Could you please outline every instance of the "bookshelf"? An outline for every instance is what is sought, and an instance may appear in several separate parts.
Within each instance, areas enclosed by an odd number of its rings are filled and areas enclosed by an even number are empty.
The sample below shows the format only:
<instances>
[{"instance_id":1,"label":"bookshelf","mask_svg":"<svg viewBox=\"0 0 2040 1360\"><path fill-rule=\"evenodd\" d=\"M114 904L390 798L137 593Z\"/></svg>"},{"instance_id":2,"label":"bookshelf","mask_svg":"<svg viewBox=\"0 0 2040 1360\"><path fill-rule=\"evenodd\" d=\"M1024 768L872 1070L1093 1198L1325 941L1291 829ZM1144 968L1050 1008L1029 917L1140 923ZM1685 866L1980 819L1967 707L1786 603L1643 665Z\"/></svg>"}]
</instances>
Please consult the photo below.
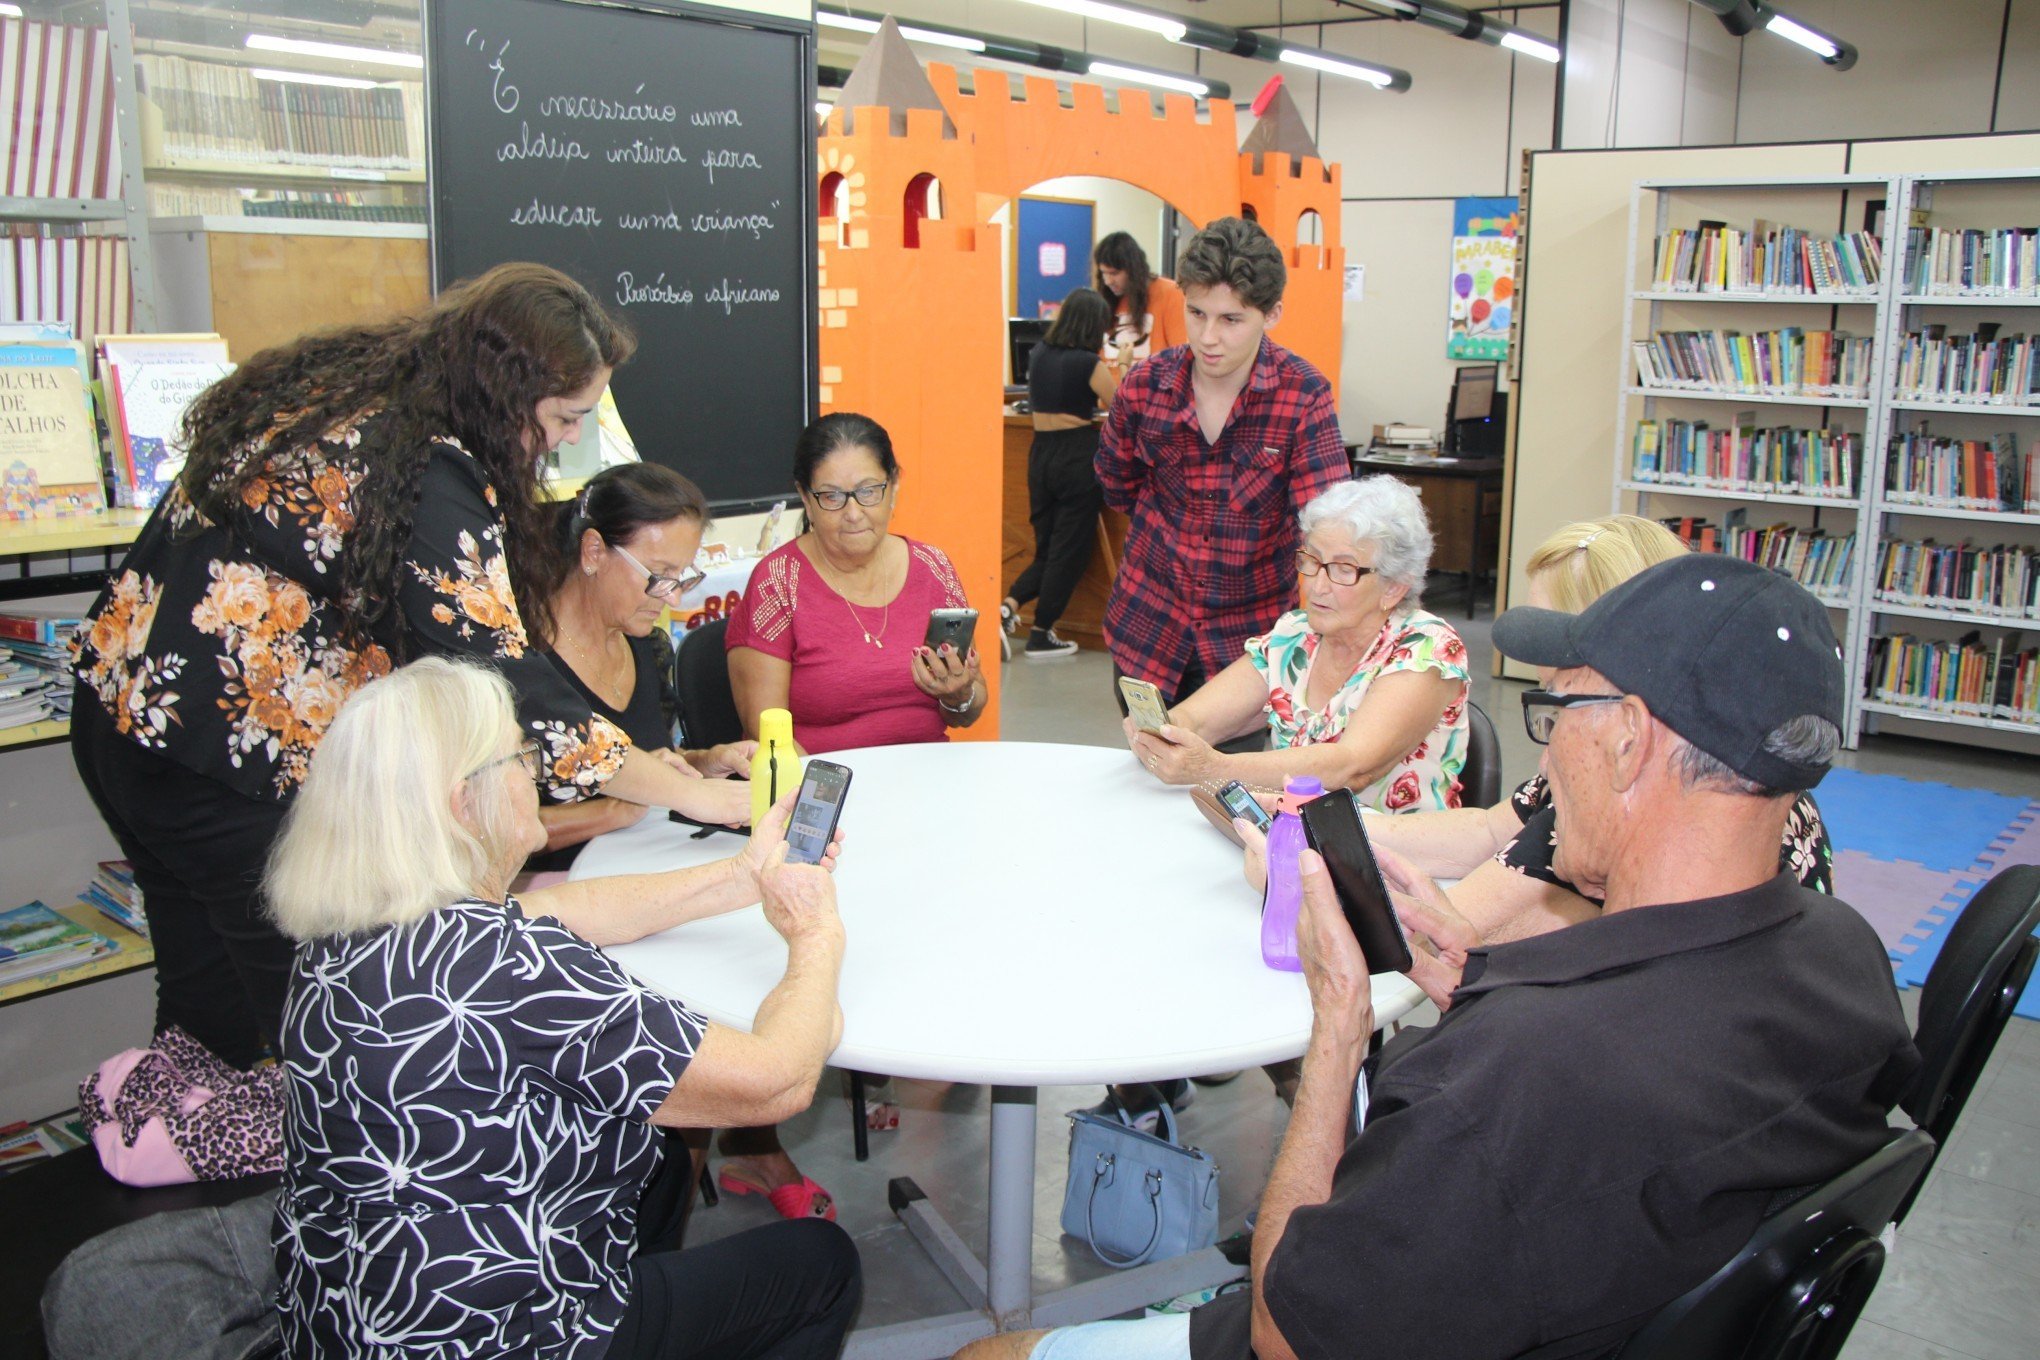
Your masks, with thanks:
<instances>
[{"instance_id":1,"label":"bookshelf","mask_svg":"<svg viewBox=\"0 0 2040 1360\"><path fill-rule=\"evenodd\" d=\"M115 952L87 962L0 987L0 1007L87 983L154 966L153 948L149 939L117 923L88 903L81 901L57 909L58 913L114 942L119 947Z\"/></svg>"},{"instance_id":2,"label":"bookshelf","mask_svg":"<svg viewBox=\"0 0 2040 1360\"><path fill-rule=\"evenodd\" d=\"M2040 269L2029 224L2040 218L2040 169L1937 175L1845 175L1767 180L1638 180L1632 190L1613 476L1614 508L1663 519L1718 517L1725 537L1731 513L1760 539L1768 522L1855 539L1846 582L1809 586L1836 614L1848 672L1847 745L1891 718L1924 725L1908 733L2013 733L2013 748L2040 751L2040 723L2002 710L1983 680L2040 635L2040 489L2024 486L2017 508L1988 508L2016 479L1999 483L1996 469L2012 458L2040 473L2040 339ZM1699 279L1749 265L1758 218L1840 238L1858 217L1867 235L1873 200L1886 206L1874 241L1882 262L1875 292L1775 293L1699 287L1690 273L1675 286L1665 276L1697 258ZM1833 397L1693 382L1695 371L1758 377L1747 361L1766 342L1774 365L1793 327L1867 335L1870 367L1859 396ZM1735 475L1750 448L1742 436L1811 417L1825 430L1854 438L1848 485L1813 487ZM1732 432L1716 425L1723 403L1744 409ZM1937 698L1906 693L1932 684ZM1684 381L1666 381L1676 361Z\"/></svg>"}]
</instances>

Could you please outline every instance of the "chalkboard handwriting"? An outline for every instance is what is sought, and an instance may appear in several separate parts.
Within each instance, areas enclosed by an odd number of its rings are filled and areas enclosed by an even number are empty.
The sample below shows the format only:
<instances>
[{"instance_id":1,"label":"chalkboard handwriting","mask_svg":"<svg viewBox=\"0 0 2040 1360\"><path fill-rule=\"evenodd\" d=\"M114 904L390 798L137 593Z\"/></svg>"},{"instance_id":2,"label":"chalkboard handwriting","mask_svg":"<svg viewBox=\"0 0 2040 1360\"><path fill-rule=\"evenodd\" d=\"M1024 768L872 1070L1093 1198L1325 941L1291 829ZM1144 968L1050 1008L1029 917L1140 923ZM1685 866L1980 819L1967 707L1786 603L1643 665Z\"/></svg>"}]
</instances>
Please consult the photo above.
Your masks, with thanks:
<instances>
[{"instance_id":1,"label":"chalkboard handwriting","mask_svg":"<svg viewBox=\"0 0 2040 1360\"><path fill-rule=\"evenodd\" d=\"M589 155L580 143L555 137L542 129L534 135L527 122L520 122L520 138L503 143L498 152L498 162L525 160L590 160Z\"/></svg>"},{"instance_id":2,"label":"chalkboard handwriting","mask_svg":"<svg viewBox=\"0 0 2040 1360\"><path fill-rule=\"evenodd\" d=\"M639 214L623 213L618 215L617 224L620 229L631 231L657 230L673 232L682 232L689 230L678 212L670 210L660 214Z\"/></svg>"},{"instance_id":3,"label":"chalkboard handwriting","mask_svg":"<svg viewBox=\"0 0 2040 1360\"><path fill-rule=\"evenodd\" d=\"M754 153L727 149L711 149L705 155L702 162L708 173L708 180L711 185L715 182L715 171L719 169L729 170L742 169L763 169Z\"/></svg>"},{"instance_id":4,"label":"chalkboard handwriting","mask_svg":"<svg viewBox=\"0 0 2040 1360\"><path fill-rule=\"evenodd\" d=\"M550 95L541 100L539 111L542 116L555 116L578 120L622 122L675 122L679 115L673 105L633 102L644 93L645 85L641 83L632 91L632 100L617 100L602 96L580 95Z\"/></svg>"},{"instance_id":5,"label":"chalkboard handwriting","mask_svg":"<svg viewBox=\"0 0 2040 1360\"><path fill-rule=\"evenodd\" d=\"M719 126L742 127L742 121L737 111L733 109L698 111L691 116L691 123L698 127L712 127Z\"/></svg>"},{"instance_id":6,"label":"chalkboard handwriting","mask_svg":"<svg viewBox=\"0 0 2040 1360\"><path fill-rule=\"evenodd\" d=\"M660 145L637 139L627 146L611 146L605 153L608 162L614 164L626 162L638 164L687 164L687 158L678 147L670 144Z\"/></svg>"},{"instance_id":7,"label":"chalkboard handwriting","mask_svg":"<svg viewBox=\"0 0 2040 1360\"><path fill-rule=\"evenodd\" d=\"M699 233L727 234L733 232L747 232L755 239L762 239L763 234L773 230L775 225L769 213L734 214L723 212L695 213L690 221L692 230Z\"/></svg>"},{"instance_id":8,"label":"chalkboard handwriting","mask_svg":"<svg viewBox=\"0 0 2040 1360\"><path fill-rule=\"evenodd\" d=\"M497 110L506 114L515 111L521 97L517 86L508 82L503 60L511 44L506 40L498 50L488 69L493 73L492 86L492 102ZM464 41L466 46L483 51L486 45L478 29L470 29Z\"/></svg>"},{"instance_id":9,"label":"chalkboard handwriting","mask_svg":"<svg viewBox=\"0 0 2040 1360\"><path fill-rule=\"evenodd\" d=\"M552 204L541 204L535 197L528 206L514 209L510 218L511 223L517 225L578 226L602 226L602 220L594 205Z\"/></svg>"},{"instance_id":10,"label":"chalkboard handwriting","mask_svg":"<svg viewBox=\"0 0 2040 1360\"><path fill-rule=\"evenodd\" d=\"M639 284L630 270L617 274L616 302L620 307L641 303L688 306L693 302L692 288L677 288L667 283L667 275L662 271L653 283Z\"/></svg>"},{"instance_id":11,"label":"chalkboard handwriting","mask_svg":"<svg viewBox=\"0 0 2040 1360\"><path fill-rule=\"evenodd\" d=\"M726 277L717 284L710 287L703 301L712 306L720 303L727 316L738 306L766 302L776 302L780 300L780 291L774 288L748 287L740 279L734 286Z\"/></svg>"}]
</instances>

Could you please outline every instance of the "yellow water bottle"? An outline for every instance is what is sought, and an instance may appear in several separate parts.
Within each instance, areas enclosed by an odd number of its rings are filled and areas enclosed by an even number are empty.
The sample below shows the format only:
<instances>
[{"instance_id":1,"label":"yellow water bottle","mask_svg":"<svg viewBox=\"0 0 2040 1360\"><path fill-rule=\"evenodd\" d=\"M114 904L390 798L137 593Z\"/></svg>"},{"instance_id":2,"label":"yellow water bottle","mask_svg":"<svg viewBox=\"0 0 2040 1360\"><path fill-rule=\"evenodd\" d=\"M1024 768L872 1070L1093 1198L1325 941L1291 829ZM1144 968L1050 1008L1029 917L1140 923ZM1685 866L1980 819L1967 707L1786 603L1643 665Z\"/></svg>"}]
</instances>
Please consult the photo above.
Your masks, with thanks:
<instances>
[{"instance_id":1,"label":"yellow water bottle","mask_svg":"<svg viewBox=\"0 0 2040 1360\"><path fill-rule=\"evenodd\" d=\"M786 793L798 788L803 772L803 763L794 746L791 713L786 709L770 708L760 714L759 743L753 758L751 772L752 800L752 825L758 825L772 806Z\"/></svg>"}]
</instances>

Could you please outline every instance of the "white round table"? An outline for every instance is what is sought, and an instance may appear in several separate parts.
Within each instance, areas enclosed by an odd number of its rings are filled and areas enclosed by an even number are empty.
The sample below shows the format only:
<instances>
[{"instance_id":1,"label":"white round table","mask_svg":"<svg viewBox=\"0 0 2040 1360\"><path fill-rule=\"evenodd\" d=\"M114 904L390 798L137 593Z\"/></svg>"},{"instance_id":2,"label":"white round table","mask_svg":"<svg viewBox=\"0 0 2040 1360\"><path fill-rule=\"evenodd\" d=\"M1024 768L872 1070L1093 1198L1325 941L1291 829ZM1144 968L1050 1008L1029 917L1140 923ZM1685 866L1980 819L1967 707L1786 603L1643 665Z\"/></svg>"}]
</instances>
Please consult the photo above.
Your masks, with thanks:
<instances>
[{"instance_id":1,"label":"white round table","mask_svg":"<svg viewBox=\"0 0 2040 1360\"><path fill-rule=\"evenodd\" d=\"M1237 1069L1300 1055L1307 1042L1311 1009L1301 975L1270 970L1260 960L1258 900L1241 878L1240 852L1201 817L1184 789L1161 786L1122 748L1001 742L895 746L830 753L854 773L840 823L847 836L836 879L847 944L839 994L846 1021L833 1064L864 1071L994 1085L988 1266L938 1261L960 1286L976 1280L990 1312L914 1325L931 1346L955 1347L958 1334L1075 1321L1050 1298L1030 1298L1035 1086L1160 1079ZM726 1025L748 1029L760 1001L784 973L785 947L756 906L608 950L633 975ZM734 853L739 841L655 818L591 842L574 863L572 879L666 870ZM1421 1000L1419 989L1398 974L1373 980L1376 1023L1397 1019ZM1094 1288L1071 1305L1095 1318L1118 1310ZM865 1350L869 1354L950 1353L890 1344ZM1154 1284L1128 1280L1128 1295L1152 1300Z\"/></svg>"}]
</instances>

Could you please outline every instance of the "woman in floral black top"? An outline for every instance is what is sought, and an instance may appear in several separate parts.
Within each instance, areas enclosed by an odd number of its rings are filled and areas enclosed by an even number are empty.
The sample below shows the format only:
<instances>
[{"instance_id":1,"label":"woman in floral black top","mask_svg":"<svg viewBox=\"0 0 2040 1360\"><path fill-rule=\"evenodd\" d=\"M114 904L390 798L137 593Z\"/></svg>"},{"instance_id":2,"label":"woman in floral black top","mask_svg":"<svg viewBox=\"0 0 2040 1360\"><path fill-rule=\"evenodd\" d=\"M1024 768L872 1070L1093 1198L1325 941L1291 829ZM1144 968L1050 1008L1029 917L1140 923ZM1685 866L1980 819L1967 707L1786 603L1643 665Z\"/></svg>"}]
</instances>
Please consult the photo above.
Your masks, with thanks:
<instances>
[{"instance_id":1,"label":"woman in floral black top","mask_svg":"<svg viewBox=\"0 0 2040 1360\"><path fill-rule=\"evenodd\" d=\"M185 418L188 463L93 609L79 640L73 747L84 782L136 872L158 959L158 1029L175 1023L227 1060L248 1066L275 1044L292 950L263 917L255 884L264 858L322 736L350 693L411 658L437 653L488 659L516 689L520 721L544 744L543 795L564 802L608 792L710 821L745 821L749 797L741 787L696 779L634 748L530 647L550 618L543 592L553 551L538 496L540 459L575 432L635 343L576 282L544 266L511 263L448 290L425 312L391 322L324 333L260 353L201 397Z\"/></svg>"}]
</instances>

